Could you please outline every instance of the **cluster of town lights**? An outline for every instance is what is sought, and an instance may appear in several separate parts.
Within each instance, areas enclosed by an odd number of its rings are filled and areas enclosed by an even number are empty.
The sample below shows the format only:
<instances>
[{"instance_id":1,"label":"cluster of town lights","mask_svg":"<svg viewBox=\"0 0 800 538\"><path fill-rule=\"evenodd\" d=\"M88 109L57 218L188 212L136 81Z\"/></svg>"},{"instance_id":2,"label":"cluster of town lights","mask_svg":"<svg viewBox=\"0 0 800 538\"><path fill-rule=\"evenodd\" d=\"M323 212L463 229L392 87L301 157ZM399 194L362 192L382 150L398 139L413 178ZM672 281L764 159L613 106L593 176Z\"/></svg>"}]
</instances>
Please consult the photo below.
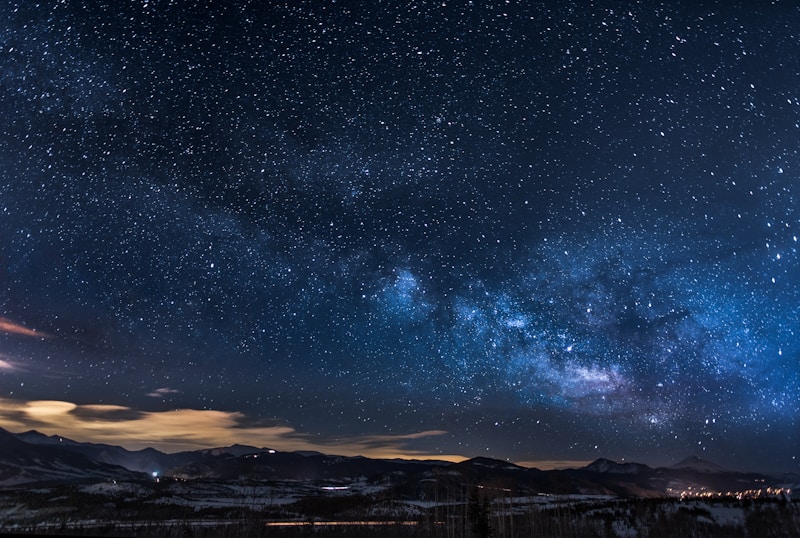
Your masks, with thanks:
<instances>
[{"instance_id":1,"label":"cluster of town lights","mask_svg":"<svg viewBox=\"0 0 800 538\"><path fill-rule=\"evenodd\" d=\"M673 492L681 499L697 498L710 499L734 498L738 500L749 499L782 498L791 498L792 492L790 488L771 487L745 490L743 491L726 491L728 492L706 490L705 488L695 489L690 487L685 490Z\"/></svg>"}]
</instances>

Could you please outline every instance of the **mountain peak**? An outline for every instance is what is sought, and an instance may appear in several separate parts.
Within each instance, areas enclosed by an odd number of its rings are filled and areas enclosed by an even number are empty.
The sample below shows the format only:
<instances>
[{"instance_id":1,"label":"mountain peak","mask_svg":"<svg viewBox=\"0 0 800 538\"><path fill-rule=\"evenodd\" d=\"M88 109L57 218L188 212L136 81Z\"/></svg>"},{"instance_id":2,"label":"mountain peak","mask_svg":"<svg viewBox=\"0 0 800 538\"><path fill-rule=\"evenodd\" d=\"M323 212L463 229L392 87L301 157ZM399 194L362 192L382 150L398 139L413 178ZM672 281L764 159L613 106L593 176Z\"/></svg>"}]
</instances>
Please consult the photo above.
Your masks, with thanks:
<instances>
[{"instance_id":1,"label":"mountain peak","mask_svg":"<svg viewBox=\"0 0 800 538\"><path fill-rule=\"evenodd\" d=\"M725 468L715 463L705 460L694 455L685 458L679 462L669 467L672 469L691 470L706 473L718 473L728 471Z\"/></svg>"},{"instance_id":2,"label":"mountain peak","mask_svg":"<svg viewBox=\"0 0 800 538\"><path fill-rule=\"evenodd\" d=\"M201 450L200 453L210 456L232 456L237 457L260 452L267 449L262 449L252 446L237 444L227 446Z\"/></svg>"},{"instance_id":3,"label":"mountain peak","mask_svg":"<svg viewBox=\"0 0 800 538\"><path fill-rule=\"evenodd\" d=\"M585 470L598 473L631 474L642 472L648 468L646 465L637 463L620 463L604 458L599 458L584 468Z\"/></svg>"},{"instance_id":4,"label":"mountain peak","mask_svg":"<svg viewBox=\"0 0 800 538\"><path fill-rule=\"evenodd\" d=\"M501 460L480 456L479 456L454 464L460 466L473 466L484 467L494 469L517 470L523 469L524 468L507 461Z\"/></svg>"},{"instance_id":5,"label":"mountain peak","mask_svg":"<svg viewBox=\"0 0 800 538\"><path fill-rule=\"evenodd\" d=\"M81 444L73 440L57 435L48 435L33 429L24 432L13 434L20 440L29 443L40 445L49 445L65 443L67 444L76 445Z\"/></svg>"},{"instance_id":6,"label":"mountain peak","mask_svg":"<svg viewBox=\"0 0 800 538\"><path fill-rule=\"evenodd\" d=\"M28 439L48 439L52 437L32 428L31 430L16 434L15 435L19 437L24 437Z\"/></svg>"}]
</instances>

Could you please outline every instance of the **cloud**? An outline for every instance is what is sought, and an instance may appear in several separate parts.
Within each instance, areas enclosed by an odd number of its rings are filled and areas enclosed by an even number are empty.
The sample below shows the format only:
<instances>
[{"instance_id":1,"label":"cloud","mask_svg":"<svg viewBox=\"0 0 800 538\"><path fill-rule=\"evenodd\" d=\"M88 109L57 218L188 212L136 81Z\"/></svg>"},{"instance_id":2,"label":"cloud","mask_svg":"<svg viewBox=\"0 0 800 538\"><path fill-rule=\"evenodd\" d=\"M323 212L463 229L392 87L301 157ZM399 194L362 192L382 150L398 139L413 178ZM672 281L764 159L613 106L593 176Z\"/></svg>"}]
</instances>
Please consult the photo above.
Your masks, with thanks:
<instances>
[{"instance_id":1,"label":"cloud","mask_svg":"<svg viewBox=\"0 0 800 538\"><path fill-rule=\"evenodd\" d=\"M155 390L146 394L147 397L161 398L170 394L177 394L181 392L180 390L170 388L166 387L155 389Z\"/></svg>"},{"instance_id":2,"label":"cloud","mask_svg":"<svg viewBox=\"0 0 800 538\"><path fill-rule=\"evenodd\" d=\"M14 322L6 318L0 317L0 332L33 337L44 339L52 338L52 335L34 329L30 329Z\"/></svg>"},{"instance_id":3,"label":"cloud","mask_svg":"<svg viewBox=\"0 0 800 538\"><path fill-rule=\"evenodd\" d=\"M3 359L0 359L0 372L5 371L15 371L19 370L19 368L14 362Z\"/></svg>"},{"instance_id":4,"label":"cloud","mask_svg":"<svg viewBox=\"0 0 800 538\"><path fill-rule=\"evenodd\" d=\"M77 404L61 401L40 400L29 402L27 406L23 411L35 420L47 420L51 417L57 417L65 415L77 408Z\"/></svg>"},{"instance_id":5,"label":"cloud","mask_svg":"<svg viewBox=\"0 0 800 538\"><path fill-rule=\"evenodd\" d=\"M458 455L437 454L415 449L411 445L416 441L446 434L443 430L431 430L398 435L381 435L334 438L321 438L300 432L287 425L248 425L248 418L240 412L213 410L180 409L169 411L143 411L124 406L100 404L78 404L64 401L46 400L23 401L0 398L0 426L14 432L34 428L45 434L63 436L80 441L119 445L132 450L151 447L168 452L241 444L272 448L283 451L310 450L339 455L361 455L374 458L409 458L460 461L466 458Z\"/></svg>"}]
</instances>

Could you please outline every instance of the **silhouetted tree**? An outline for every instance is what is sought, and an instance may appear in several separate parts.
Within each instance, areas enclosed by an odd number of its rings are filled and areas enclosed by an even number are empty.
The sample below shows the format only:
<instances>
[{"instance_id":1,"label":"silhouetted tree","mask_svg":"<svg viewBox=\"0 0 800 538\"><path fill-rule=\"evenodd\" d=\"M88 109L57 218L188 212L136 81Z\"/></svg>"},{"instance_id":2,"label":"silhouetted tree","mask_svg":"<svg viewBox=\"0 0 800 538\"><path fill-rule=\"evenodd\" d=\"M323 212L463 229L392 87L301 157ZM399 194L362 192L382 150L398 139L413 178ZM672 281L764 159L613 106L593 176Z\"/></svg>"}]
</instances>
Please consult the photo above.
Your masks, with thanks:
<instances>
[{"instance_id":1,"label":"silhouetted tree","mask_svg":"<svg viewBox=\"0 0 800 538\"><path fill-rule=\"evenodd\" d=\"M470 524L470 528L473 536L477 538L487 538L491 536L492 532L490 521L490 511L488 499L483 495L481 495L477 487L473 487L470 496L468 506L467 516Z\"/></svg>"}]
</instances>

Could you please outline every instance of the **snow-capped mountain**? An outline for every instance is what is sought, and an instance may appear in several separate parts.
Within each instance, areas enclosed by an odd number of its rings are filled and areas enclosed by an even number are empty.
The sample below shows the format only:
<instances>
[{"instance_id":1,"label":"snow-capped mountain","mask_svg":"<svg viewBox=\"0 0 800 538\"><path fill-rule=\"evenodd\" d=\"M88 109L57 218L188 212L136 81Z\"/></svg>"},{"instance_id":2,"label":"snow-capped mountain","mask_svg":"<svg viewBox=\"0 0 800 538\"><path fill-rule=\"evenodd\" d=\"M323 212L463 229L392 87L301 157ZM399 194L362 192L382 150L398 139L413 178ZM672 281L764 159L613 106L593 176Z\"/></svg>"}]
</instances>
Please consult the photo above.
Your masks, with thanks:
<instances>
[{"instance_id":1,"label":"snow-capped mountain","mask_svg":"<svg viewBox=\"0 0 800 538\"><path fill-rule=\"evenodd\" d=\"M0 429L0 486L14 486L22 484L41 483L84 482L102 480L132 480L144 478L146 476L120 466L96 461L81 454L55 446L31 444L23 441L7 431Z\"/></svg>"},{"instance_id":2,"label":"snow-capped mountain","mask_svg":"<svg viewBox=\"0 0 800 538\"><path fill-rule=\"evenodd\" d=\"M225 456L240 456L266 450L244 445L236 445L192 451L187 451L169 454L150 448L135 451L131 451L119 446L96 443L90 443L78 442L58 435L48 436L33 429L19 434L14 434L17 439L33 445L58 447L66 451L80 454L97 462L123 466L130 470L144 472L149 474L154 472L163 473L170 469L184 465L204 459Z\"/></svg>"},{"instance_id":3,"label":"snow-capped mountain","mask_svg":"<svg viewBox=\"0 0 800 538\"><path fill-rule=\"evenodd\" d=\"M672 469L689 470L704 473L721 473L730 472L729 470L717 464L700 458L696 456L690 456L669 467Z\"/></svg>"},{"instance_id":4,"label":"snow-capped mountain","mask_svg":"<svg viewBox=\"0 0 800 538\"><path fill-rule=\"evenodd\" d=\"M587 470L598 473L623 474L637 474L653 470L646 465L637 463L620 463L604 458L599 458L584 468Z\"/></svg>"}]
</instances>

